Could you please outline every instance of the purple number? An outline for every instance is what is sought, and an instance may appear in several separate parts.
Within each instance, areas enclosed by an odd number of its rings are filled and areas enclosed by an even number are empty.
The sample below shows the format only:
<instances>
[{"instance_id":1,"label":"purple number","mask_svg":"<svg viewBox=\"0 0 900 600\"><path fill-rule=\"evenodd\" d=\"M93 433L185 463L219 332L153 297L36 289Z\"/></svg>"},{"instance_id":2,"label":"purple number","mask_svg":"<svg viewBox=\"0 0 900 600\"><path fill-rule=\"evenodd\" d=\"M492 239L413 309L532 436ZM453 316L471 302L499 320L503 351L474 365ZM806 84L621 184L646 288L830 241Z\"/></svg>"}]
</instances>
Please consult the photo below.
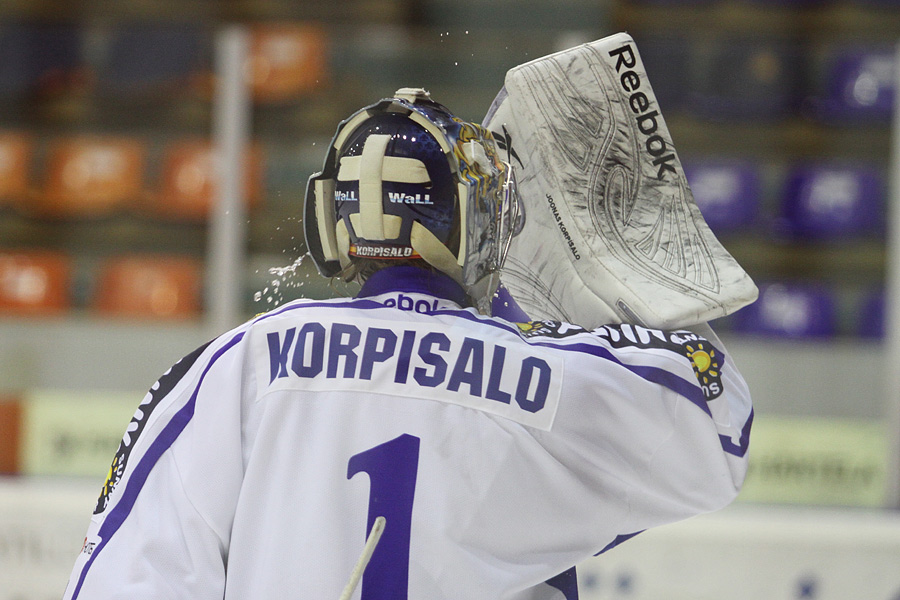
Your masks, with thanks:
<instances>
[{"instance_id":1,"label":"purple number","mask_svg":"<svg viewBox=\"0 0 900 600\"><path fill-rule=\"evenodd\" d=\"M367 532L371 530L377 516L384 516L386 521L384 532L363 576L361 590L361 600L406 600L408 592L408 580L411 520L417 473L420 438L406 434L352 456L348 464L347 479L361 472L367 473L370 480Z\"/></svg>"}]
</instances>

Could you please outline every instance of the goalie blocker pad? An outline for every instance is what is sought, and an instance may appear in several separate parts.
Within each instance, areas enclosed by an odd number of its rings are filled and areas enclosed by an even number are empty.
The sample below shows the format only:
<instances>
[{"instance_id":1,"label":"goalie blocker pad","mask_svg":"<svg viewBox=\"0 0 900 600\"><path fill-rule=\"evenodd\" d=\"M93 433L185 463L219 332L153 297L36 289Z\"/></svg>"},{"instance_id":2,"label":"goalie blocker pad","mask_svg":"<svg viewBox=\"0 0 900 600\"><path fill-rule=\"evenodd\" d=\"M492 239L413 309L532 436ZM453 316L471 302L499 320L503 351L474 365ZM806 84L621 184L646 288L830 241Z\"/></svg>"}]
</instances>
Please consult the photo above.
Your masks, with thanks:
<instances>
[{"instance_id":1,"label":"goalie blocker pad","mask_svg":"<svg viewBox=\"0 0 900 600\"><path fill-rule=\"evenodd\" d=\"M685 327L724 316L756 300L758 291L752 280L712 233L696 205L634 41L629 35L621 33L517 66L507 73L504 86L483 121L516 171L518 190L524 209L503 270L502 282L532 319L560 319L589 328L622 321L666 329Z\"/></svg>"}]
</instances>

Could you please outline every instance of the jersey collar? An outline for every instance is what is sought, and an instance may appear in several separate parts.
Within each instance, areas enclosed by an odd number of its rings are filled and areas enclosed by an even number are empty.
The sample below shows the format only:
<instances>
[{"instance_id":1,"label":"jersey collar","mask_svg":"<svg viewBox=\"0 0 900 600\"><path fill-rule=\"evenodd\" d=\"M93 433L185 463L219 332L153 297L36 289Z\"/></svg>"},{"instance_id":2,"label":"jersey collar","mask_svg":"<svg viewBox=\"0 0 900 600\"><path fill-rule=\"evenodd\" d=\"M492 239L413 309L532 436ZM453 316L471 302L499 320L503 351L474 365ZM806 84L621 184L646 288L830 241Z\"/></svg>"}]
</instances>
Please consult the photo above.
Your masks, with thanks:
<instances>
[{"instance_id":1,"label":"jersey collar","mask_svg":"<svg viewBox=\"0 0 900 600\"><path fill-rule=\"evenodd\" d=\"M413 266L394 266L381 269L372 274L364 283L357 297L370 297L392 292L421 293L430 295L449 300L463 307L470 306L470 302L463 288L449 277L440 273Z\"/></svg>"}]
</instances>

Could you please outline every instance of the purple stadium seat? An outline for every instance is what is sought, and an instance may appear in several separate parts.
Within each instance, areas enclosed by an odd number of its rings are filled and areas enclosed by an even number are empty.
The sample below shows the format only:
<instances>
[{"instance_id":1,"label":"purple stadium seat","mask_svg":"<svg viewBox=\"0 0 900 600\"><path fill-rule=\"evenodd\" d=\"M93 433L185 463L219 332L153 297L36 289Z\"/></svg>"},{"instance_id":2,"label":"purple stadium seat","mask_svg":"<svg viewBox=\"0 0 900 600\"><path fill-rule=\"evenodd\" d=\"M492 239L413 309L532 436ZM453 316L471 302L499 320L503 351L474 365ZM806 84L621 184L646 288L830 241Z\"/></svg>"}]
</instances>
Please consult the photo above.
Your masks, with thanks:
<instances>
[{"instance_id":1,"label":"purple stadium seat","mask_svg":"<svg viewBox=\"0 0 900 600\"><path fill-rule=\"evenodd\" d=\"M699 160L684 164L684 169L695 200L711 229L717 234L745 230L757 223L761 194L761 177L757 166L747 161L705 160Z\"/></svg>"},{"instance_id":2,"label":"purple stadium seat","mask_svg":"<svg viewBox=\"0 0 900 600\"><path fill-rule=\"evenodd\" d=\"M775 230L797 238L834 241L843 238L854 238L880 235L884 232L885 188L882 175L876 167L838 164L808 164L795 167L789 173L785 184L780 217Z\"/></svg>"},{"instance_id":3,"label":"purple stadium seat","mask_svg":"<svg viewBox=\"0 0 900 600\"><path fill-rule=\"evenodd\" d=\"M886 297L885 291L880 288L867 293L863 298L859 305L859 309L857 317L857 335L863 338L874 339L883 339L886 331L885 325Z\"/></svg>"},{"instance_id":4,"label":"purple stadium seat","mask_svg":"<svg viewBox=\"0 0 900 600\"><path fill-rule=\"evenodd\" d=\"M761 284L759 299L751 305L737 312L733 324L734 330L741 333L787 339L826 339L835 336L837 332L837 304L832 290L824 285L810 284L795 282Z\"/></svg>"},{"instance_id":5,"label":"purple stadium seat","mask_svg":"<svg viewBox=\"0 0 900 600\"><path fill-rule=\"evenodd\" d=\"M832 50L826 62L822 92L822 97L819 102L819 117L827 121L848 122L865 121L888 122L890 118L894 99L894 51L889 48L840 47Z\"/></svg>"},{"instance_id":6,"label":"purple stadium seat","mask_svg":"<svg viewBox=\"0 0 900 600\"><path fill-rule=\"evenodd\" d=\"M713 45L697 45L691 55L696 74L691 83L691 109L697 116L718 119L757 120L776 120L786 117L797 110L805 87L803 75L803 54L799 45L790 40L755 38L731 39L718 39Z\"/></svg>"}]
</instances>

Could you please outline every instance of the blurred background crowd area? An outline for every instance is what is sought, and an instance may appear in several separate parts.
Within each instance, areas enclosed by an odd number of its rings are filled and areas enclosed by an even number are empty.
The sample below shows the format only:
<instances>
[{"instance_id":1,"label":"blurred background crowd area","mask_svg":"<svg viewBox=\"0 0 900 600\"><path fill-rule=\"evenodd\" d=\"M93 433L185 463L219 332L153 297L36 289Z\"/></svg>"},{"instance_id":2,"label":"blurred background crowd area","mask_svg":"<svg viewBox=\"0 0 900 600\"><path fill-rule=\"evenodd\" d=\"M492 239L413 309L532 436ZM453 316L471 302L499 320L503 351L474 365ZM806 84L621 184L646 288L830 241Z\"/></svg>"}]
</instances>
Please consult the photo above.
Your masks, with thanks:
<instances>
[{"instance_id":1,"label":"blurred background crowd area","mask_svg":"<svg viewBox=\"0 0 900 600\"><path fill-rule=\"evenodd\" d=\"M894 82L894 47L900 35L900 4L891 0L527 0L394 0L102 1L44 2L5 0L0 10L0 315L99 313L152 318L201 318L205 293L202 277L212 173L210 147L215 35L227 23L246 23L252 38L247 74L253 100L253 150L247 157L249 236L245 297L248 316L294 297L333 293L310 276L310 265L293 263L305 252L298 220L306 178L318 168L338 120L403 86L422 86L462 117L479 123L511 67L555 51L625 30L636 40L699 205L714 231L763 287L762 301L719 326L755 335L818 338L846 336L876 339L883 335L887 175Z\"/></svg>"}]
</instances>

